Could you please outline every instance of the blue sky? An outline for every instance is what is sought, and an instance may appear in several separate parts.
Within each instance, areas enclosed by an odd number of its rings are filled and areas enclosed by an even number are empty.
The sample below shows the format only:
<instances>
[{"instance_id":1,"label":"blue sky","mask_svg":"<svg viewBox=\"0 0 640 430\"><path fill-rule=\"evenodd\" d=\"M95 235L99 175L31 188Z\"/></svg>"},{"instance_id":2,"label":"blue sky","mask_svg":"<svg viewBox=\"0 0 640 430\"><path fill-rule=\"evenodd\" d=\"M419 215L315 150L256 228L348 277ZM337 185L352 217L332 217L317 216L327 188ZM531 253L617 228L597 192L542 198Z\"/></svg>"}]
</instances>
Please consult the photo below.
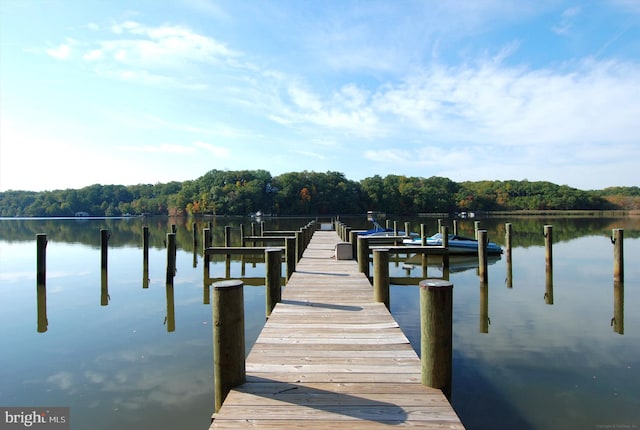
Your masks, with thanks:
<instances>
[{"instance_id":1,"label":"blue sky","mask_svg":"<svg viewBox=\"0 0 640 430\"><path fill-rule=\"evenodd\" d=\"M276 0L272 1L156 0L0 0L0 189L44 190L82 187L91 184L129 184L192 180L212 169L266 169L274 175L298 170L339 171L354 181L375 175L442 176L455 180L546 180L583 189L638 185L637 172L640 167L640 2L636 0L551 1L492 0L428 1Z\"/></svg>"}]
</instances>

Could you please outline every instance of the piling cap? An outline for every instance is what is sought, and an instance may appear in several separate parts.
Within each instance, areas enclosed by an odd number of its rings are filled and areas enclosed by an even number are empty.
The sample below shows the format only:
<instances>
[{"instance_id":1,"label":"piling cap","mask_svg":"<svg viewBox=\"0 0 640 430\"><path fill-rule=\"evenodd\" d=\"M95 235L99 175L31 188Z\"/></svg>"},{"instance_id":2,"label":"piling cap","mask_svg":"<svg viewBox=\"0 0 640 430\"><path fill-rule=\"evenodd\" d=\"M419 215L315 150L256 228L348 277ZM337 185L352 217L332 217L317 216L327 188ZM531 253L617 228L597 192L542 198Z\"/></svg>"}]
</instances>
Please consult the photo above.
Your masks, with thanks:
<instances>
[{"instance_id":1,"label":"piling cap","mask_svg":"<svg viewBox=\"0 0 640 430\"><path fill-rule=\"evenodd\" d=\"M228 280L220 281L213 284L214 289L220 290L221 289L225 289L238 288L243 287L244 284L242 280L230 279Z\"/></svg>"},{"instance_id":2,"label":"piling cap","mask_svg":"<svg viewBox=\"0 0 640 430\"><path fill-rule=\"evenodd\" d=\"M421 289L433 290L437 290L443 288L453 288L453 283L449 281L441 279L427 279L420 281L419 285Z\"/></svg>"}]
</instances>

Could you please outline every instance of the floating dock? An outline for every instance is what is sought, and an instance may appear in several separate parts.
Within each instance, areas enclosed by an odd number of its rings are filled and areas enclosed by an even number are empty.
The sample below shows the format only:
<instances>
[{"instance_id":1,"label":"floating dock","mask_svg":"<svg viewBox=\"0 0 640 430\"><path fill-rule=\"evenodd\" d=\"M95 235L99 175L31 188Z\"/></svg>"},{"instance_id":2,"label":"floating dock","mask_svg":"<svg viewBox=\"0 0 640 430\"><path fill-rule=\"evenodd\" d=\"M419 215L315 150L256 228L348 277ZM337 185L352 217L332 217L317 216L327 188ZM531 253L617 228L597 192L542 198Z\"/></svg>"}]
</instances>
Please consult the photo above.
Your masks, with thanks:
<instances>
[{"instance_id":1,"label":"floating dock","mask_svg":"<svg viewBox=\"0 0 640 430\"><path fill-rule=\"evenodd\" d=\"M333 231L316 231L282 292L282 301L276 305L246 360L246 382L230 391L219 411L214 416L210 429L264 428L269 429L307 428L316 429L369 429L387 427L404 427L434 429L465 429L442 390L427 387L421 384L421 362L404 334L383 303L374 303L372 286L366 276L358 271L355 260L336 260L333 256L340 237Z\"/></svg>"}]
</instances>

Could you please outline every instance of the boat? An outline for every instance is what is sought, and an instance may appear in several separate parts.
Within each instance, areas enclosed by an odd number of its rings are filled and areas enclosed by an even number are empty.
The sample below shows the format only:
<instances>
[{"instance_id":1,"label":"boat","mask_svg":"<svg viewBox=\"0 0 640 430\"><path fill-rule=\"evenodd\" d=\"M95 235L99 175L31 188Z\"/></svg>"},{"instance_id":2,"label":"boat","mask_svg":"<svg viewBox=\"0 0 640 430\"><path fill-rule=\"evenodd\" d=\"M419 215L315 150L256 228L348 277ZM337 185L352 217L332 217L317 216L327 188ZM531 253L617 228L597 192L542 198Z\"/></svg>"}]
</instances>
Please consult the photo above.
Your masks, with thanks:
<instances>
[{"instance_id":1,"label":"boat","mask_svg":"<svg viewBox=\"0 0 640 430\"><path fill-rule=\"evenodd\" d=\"M452 234L449 234L448 244L449 254L478 254L478 241L475 239ZM442 246L442 236L440 232L426 238L426 246ZM503 253L502 247L492 242L488 242L486 247L487 255L498 255ZM402 242L406 245L418 246L422 243L420 237L406 238Z\"/></svg>"}]
</instances>

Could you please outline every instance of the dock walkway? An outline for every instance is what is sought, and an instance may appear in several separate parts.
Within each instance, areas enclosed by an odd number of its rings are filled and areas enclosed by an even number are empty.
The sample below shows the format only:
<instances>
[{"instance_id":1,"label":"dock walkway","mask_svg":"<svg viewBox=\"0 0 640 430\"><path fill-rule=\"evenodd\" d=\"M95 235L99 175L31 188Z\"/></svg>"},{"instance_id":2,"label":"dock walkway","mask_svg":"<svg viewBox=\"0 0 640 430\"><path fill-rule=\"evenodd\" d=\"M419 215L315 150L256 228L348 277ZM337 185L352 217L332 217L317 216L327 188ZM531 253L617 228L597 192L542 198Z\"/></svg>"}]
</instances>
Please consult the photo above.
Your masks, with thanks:
<instances>
[{"instance_id":1,"label":"dock walkway","mask_svg":"<svg viewBox=\"0 0 640 430\"><path fill-rule=\"evenodd\" d=\"M420 360L396 322L383 303L374 303L372 287L353 260L336 260L331 257L340 238L334 231L316 231L314 235L282 293L282 300L274 309L246 360L246 383L230 391L209 429L265 428L270 429L305 428L326 429L347 428L351 430L387 427L413 427L433 429L464 429L462 423L441 391L422 385Z\"/></svg>"}]
</instances>

